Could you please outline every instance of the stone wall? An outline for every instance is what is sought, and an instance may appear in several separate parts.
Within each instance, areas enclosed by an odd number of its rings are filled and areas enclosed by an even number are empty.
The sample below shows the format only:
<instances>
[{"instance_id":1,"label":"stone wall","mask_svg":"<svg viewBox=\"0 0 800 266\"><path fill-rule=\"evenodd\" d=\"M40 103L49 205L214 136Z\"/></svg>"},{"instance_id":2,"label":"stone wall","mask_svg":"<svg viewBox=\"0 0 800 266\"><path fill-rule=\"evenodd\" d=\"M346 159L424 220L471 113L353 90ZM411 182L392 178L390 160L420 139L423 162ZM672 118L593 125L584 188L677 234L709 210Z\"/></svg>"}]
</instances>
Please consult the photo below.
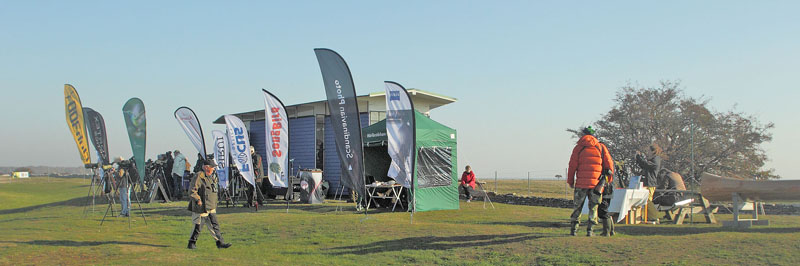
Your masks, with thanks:
<instances>
[{"instance_id":1,"label":"stone wall","mask_svg":"<svg viewBox=\"0 0 800 266\"><path fill-rule=\"evenodd\" d=\"M493 202L517 205L538 206L561 208L565 208L569 209L573 208L573 200L557 198L547 198L531 196L522 196L514 194L505 194L497 195L492 192L487 192ZM764 204L764 208L766 215L800 215L800 207L786 204ZM719 207L717 213L730 214L730 207Z\"/></svg>"}]
</instances>

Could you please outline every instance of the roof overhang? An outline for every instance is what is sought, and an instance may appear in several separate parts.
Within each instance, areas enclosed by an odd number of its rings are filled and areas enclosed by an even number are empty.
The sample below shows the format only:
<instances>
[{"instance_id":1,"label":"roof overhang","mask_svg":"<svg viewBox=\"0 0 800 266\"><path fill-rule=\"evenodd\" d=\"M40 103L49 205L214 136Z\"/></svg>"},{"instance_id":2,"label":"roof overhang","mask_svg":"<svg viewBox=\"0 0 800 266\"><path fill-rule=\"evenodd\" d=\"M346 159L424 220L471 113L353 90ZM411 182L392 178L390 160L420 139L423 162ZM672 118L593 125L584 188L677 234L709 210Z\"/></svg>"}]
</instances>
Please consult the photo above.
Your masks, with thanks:
<instances>
[{"instance_id":1,"label":"roof overhang","mask_svg":"<svg viewBox=\"0 0 800 266\"><path fill-rule=\"evenodd\" d=\"M442 95L417 89L412 88L407 90L412 98L421 99L431 104L429 109L432 109L455 102L458 100L452 97ZM246 121L260 120L265 119L265 114L263 109L253 111L231 114L240 118ZM375 92L365 95L356 96L360 99L379 97L385 97L385 91ZM322 100L316 101L285 106L288 108L306 105L316 104L326 102L326 100ZM224 115L216 119L213 123L216 124L225 124Z\"/></svg>"}]
</instances>

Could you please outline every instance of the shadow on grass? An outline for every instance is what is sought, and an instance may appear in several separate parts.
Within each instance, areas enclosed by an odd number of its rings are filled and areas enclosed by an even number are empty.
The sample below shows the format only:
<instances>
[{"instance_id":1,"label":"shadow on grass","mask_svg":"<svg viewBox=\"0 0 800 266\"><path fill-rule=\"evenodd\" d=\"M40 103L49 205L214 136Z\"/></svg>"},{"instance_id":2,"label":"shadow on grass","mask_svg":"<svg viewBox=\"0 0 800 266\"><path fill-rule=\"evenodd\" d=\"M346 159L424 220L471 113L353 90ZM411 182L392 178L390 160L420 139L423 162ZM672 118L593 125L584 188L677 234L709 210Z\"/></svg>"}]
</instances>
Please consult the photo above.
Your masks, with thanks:
<instances>
[{"instance_id":1,"label":"shadow on grass","mask_svg":"<svg viewBox=\"0 0 800 266\"><path fill-rule=\"evenodd\" d=\"M275 203L268 203L259 207L258 211L253 207L241 207L241 205L225 207L224 203L219 205L218 203L217 212L219 214L255 213L269 211L285 211L286 209L285 201L283 204ZM177 216L189 216L192 214L187 210L188 202L186 201L180 202L181 207L167 206L152 208L143 208L148 215ZM336 211L337 206L324 204L298 204L294 203L289 205L289 211L299 211L318 213L332 213ZM132 208L138 208L134 202ZM347 212L347 208L344 208Z\"/></svg>"},{"instance_id":2,"label":"shadow on grass","mask_svg":"<svg viewBox=\"0 0 800 266\"><path fill-rule=\"evenodd\" d=\"M716 226L712 226L694 227L690 225L679 226L673 226L666 227L658 226L619 226L615 228L616 231L626 235L639 236L650 236L654 235L671 236L690 235L694 234L715 233L729 232L752 233L800 233L800 228L774 227L764 226L766 227L754 227L741 229L728 227Z\"/></svg>"},{"instance_id":3,"label":"shadow on grass","mask_svg":"<svg viewBox=\"0 0 800 266\"><path fill-rule=\"evenodd\" d=\"M160 245L141 243L137 242L123 241L82 241L60 240L33 240L31 241L0 241L0 243L23 244L39 246L62 246L73 247L96 246L105 245L109 244L130 245L146 246L155 247L169 247L165 245Z\"/></svg>"},{"instance_id":4,"label":"shadow on grass","mask_svg":"<svg viewBox=\"0 0 800 266\"><path fill-rule=\"evenodd\" d=\"M494 222L479 222L476 224L487 225L501 225L522 226L534 228L567 228L570 226L569 222L548 222L542 221L532 222L534 221L528 222L507 222L498 221Z\"/></svg>"},{"instance_id":5,"label":"shadow on grass","mask_svg":"<svg viewBox=\"0 0 800 266\"><path fill-rule=\"evenodd\" d=\"M78 197L80 198L75 198L67 200L56 202L25 207L13 209L0 210L0 215L14 214L18 213L22 213L32 211L43 208L51 207L70 206L82 206L86 205L87 197Z\"/></svg>"},{"instance_id":6,"label":"shadow on grass","mask_svg":"<svg viewBox=\"0 0 800 266\"><path fill-rule=\"evenodd\" d=\"M457 248L479 247L504 244L524 241L546 237L550 237L549 235L539 234L521 233L519 234L495 235L475 235L457 236L439 237L433 236L411 237L400 239L386 240L360 245L337 247L328 249L333 251L330 255L344 255L348 254L361 255L365 255L386 252L410 250L447 250Z\"/></svg>"},{"instance_id":7,"label":"shadow on grass","mask_svg":"<svg viewBox=\"0 0 800 266\"><path fill-rule=\"evenodd\" d=\"M61 218L63 217L50 216L44 216L46 217L41 217L21 218L16 218L5 220L0 220L0 223L10 223L14 222L31 221L36 221L50 219L56 219Z\"/></svg>"}]
</instances>

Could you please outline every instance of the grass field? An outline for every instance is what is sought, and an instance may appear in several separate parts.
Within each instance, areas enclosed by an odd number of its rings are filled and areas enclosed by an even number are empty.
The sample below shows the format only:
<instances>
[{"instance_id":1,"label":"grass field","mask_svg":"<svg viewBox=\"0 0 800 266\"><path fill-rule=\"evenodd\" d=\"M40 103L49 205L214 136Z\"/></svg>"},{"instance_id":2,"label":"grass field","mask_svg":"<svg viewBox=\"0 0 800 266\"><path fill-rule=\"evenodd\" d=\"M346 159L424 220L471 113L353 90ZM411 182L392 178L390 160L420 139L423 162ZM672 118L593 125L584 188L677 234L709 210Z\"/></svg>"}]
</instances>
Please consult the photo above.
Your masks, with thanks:
<instances>
[{"instance_id":1,"label":"grass field","mask_svg":"<svg viewBox=\"0 0 800 266\"><path fill-rule=\"evenodd\" d=\"M570 264L609 265L615 264L636 265L666 264L671 265L713 265L726 264L749 265L770 264L797 265L800 261L800 216L765 216L773 225L740 230L705 224L685 225L618 225L618 237L571 237L567 235L567 209L496 204L497 209L483 209L481 202L461 203L461 210L416 213L412 225L407 213L373 212L369 216L352 212L352 205L331 203L319 205L293 204L287 214L284 205L277 202L256 213L244 208L220 208L219 218L226 240L234 244L228 250L217 250L208 231L201 235L197 250L187 250L185 246L191 229L189 214L185 209L186 202L143 205L148 224L136 216L129 230L127 218L112 218L99 227L105 206L101 204L84 219L83 212L88 181L80 179L33 178L0 183L0 265L147 264L151 265L194 264L249 265L255 264L330 265L436 264L453 265L476 264L480 265L533 264L553 265ZM337 205L344 205L347 212L335 212ZM721 215L717 219L728 220L732 217Z\"/></svg>"},{"instance_id":2,"label":"grass field","mask_svg":"<svg viewBox=\"0 0 800 266\"><path fill-rule=\"evenodd\" d=\"M532 196L552 198L564 198L571 199L573 195L571 189L568 189L565 180L533 180L529 181L524 179L499 179L495 190L495 181L493 180L485 180L486 184L483 187L488 191L495 191L499 194L504 194L515 193L522 196Z\"/></svg>"}]
</instances>

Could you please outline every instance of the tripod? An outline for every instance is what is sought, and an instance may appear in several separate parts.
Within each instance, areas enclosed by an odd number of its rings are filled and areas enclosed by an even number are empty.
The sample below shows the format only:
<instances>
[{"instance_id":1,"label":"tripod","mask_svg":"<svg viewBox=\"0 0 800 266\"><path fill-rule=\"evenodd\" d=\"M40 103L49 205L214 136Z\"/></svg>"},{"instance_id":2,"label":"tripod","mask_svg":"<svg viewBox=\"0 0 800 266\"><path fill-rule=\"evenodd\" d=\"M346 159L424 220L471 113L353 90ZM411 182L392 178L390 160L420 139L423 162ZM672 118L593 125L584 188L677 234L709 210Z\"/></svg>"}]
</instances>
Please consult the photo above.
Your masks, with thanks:
<instances>
[{"instance_id":1,"label":"tripod","mask_svg":"<svg viewBox=\"0 0 800 266\"><path fill-rule=\"evenodd\" d=\"M109 210L111 211L113 217L113 195L119 193L120 186L126 186L129 194L131 189L132 188L128 187L131 183L129 171L126 169L121 177L119 181L114 184L112 193L106 193L112 199L108 201L108 206L106 211L101 222L100 226L102 226L106 217L107 217ZM138 194L134 192L133 194L139 209L142 217L146 226L147 224L146 218L145 216L139 200ZM131 219L130 214L128 214L128 220L129 228L131 228ZM115 171L110 171L109 175L110 173L115 175L118 173ZM130 204L128 204L129 213L130 212ZM130 201L129 195L127 200Z\"/></svg>"},{"instance_id":2,"label":"tripod","mask_svg":"<svg viewBox=\"0 0 800 266\"><path fill-rule=\"evenodd\" d=\"M94 212L95 210L95 198L98 192L97 190L101 188L102 186L99 175L97 171L98 165L95 164L90 167L92 172L90 184L86 202L84 205L84 217L86 217L88 213L88 208L91 199L91 204L92 208L91 211Z\"/></svg>"},{"instance_id":3,"label":"tripod","mask_svg":"<svg viewBox=\"0 0 800 266\"><path fill-rule=\"evenodd\" d=\"M252 206L250 207L255 207L255 211L257 212L259 208L259 200L263 201L264 197L261 190L259 183L254 179L253 185L245 181L243 184L245 187L245 191L247 199L247 205ZM253 191L247 191L251 189Z\"/></svg>"},{"instance_id":4,"label":"tripod","mask_svg":"<svg viewBox=\"0 0 800 266\"><path fill-rule=\"evenodd\" d=\"M155 200L159 192L163 198L165 203L170 202L169 197L170 199L170 193L166 186L164 184L166 178L162 167L156 166L152 172L150 184L149 189L149 193L147 194L148 198L148 202L151 203Z\"/></svg>"}]
</instances>

